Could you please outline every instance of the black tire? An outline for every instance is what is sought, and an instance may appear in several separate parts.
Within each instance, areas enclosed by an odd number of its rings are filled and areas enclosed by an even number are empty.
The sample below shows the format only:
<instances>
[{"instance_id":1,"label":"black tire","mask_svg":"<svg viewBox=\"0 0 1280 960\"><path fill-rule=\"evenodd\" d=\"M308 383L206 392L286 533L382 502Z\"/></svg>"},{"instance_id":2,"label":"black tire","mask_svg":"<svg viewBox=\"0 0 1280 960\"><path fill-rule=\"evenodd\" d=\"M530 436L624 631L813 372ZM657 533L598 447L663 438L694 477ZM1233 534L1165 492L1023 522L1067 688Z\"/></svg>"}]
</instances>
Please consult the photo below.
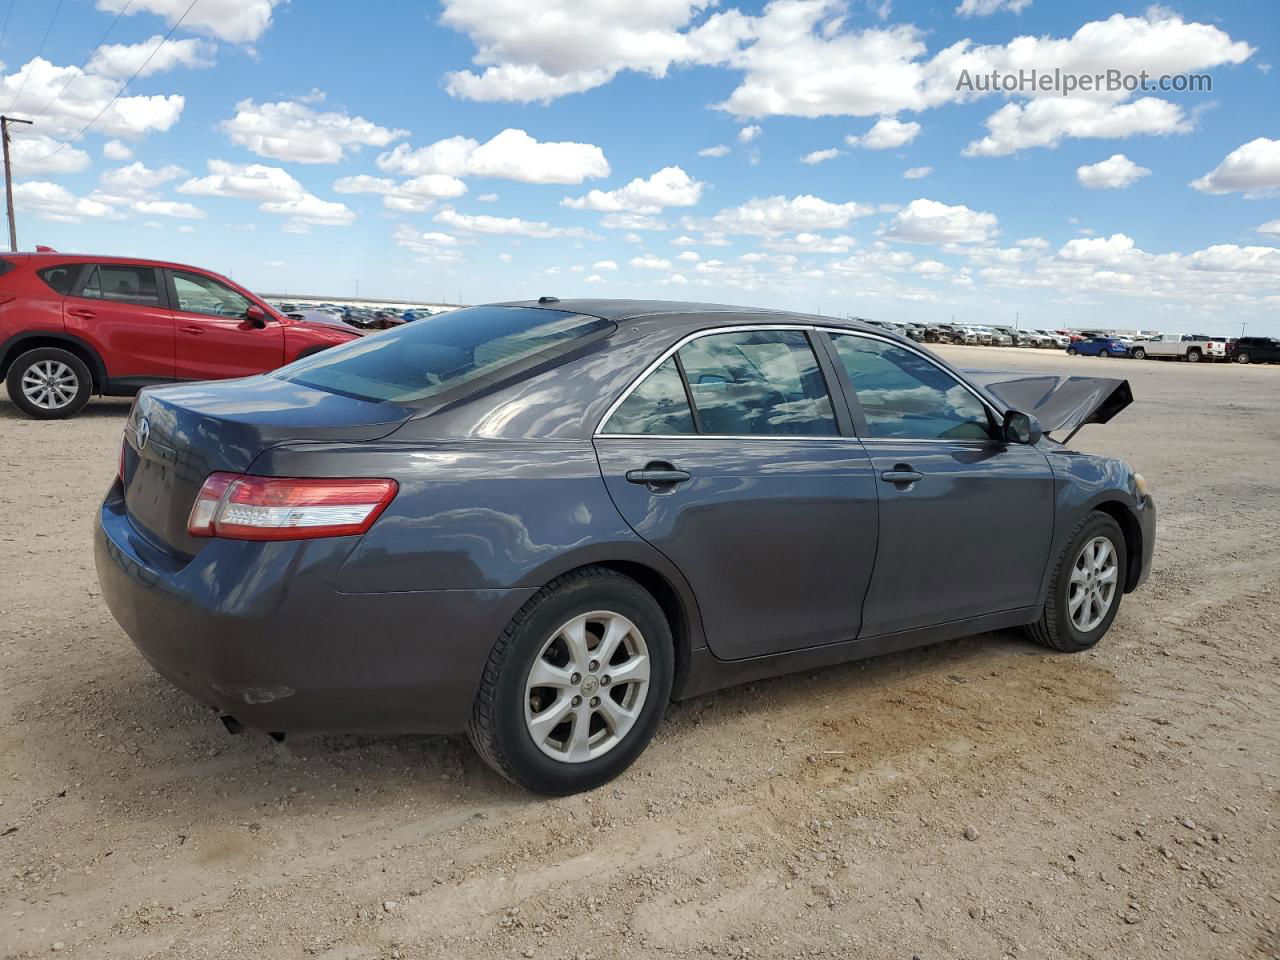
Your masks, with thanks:
<instances>
[{"instance_id":1,"label":"black tire","mask_svg":"<svg viewBox=\"0 0 1280 960\"><path fill-rule=\"evenodd\" d=\"M1067 355L1072 356L1078 355L1078 352L1074 346L1069 346L1066 350Z\"/></svg>"},{"instance_id":2,"label":"black tire","mask_svg":"<svg viewBox=\"0 0 1280 960\"><path fill-rule=\"evenodd\" d=\"M1146 359L1147 355L1145 349L1140 347L1138 347L1133 349L1132 354L1132 358L1141 360Z\"/></svg>"},{"instance_id":3,"label":"black tire","mask_svg":"<svg viewBox=\"0 0 1280 960\"><path fill-rule=\"evenodd\" d=\"M504 778L529 790L552 795L566 795L595 788L615 778L634 762L650 741L662 719L670 697L674 668L674 646L670 627L659 604L639 583L609 568L587 567L559 577L547 585L522 607L494 645L483 673L467 733L479 755ZM638 717L623 739L600 757L580 762L566 762L544 754L525 725L526 683L531 668L547 640L573 617L596 610L615 611L633 622L643 635L650 662L650 684Z\"/></svg>"},{"instance_id":4,"label":"black tire","mask_svg":"<svg viewBox=\"0 0 1280 960\"><path fill-rule=\"evenodd\" d=\"M1242 364L1247 364L1250 362L1250 358L1247 352L1240 352L1236 353L1235 358L1236 362Z\"/></svg>"},{"instance_id":5,"label":"black tire","mask_svg":"<svg viewBox=\"0 0 1280 960\"><path fill-rule=\"evenodd\" d=\"M1201 351L1197 348L1192 348L1187 351L1186 358L1188 362L1197 363L1201 361L1202 357Z\"/></svg>"},{"instance_id":6,"label":"black tire","mask_svg":"<svg viewBox=\"0 0 1280 960\"><path fill-rule=\"evenodd\" d=\"M39 347L23 353L13 361L6 378L6 384L10 400L29 417L42 420L66 419L79 413L87 403L92 393L92 377L86 364L74 354L66 350L52 347ZM33 376L39 376L45 370L66 371L59 379L61 392L70 392L70 400L45 407L24 393L23 384L29 373ZM56 402L56 394L50 394L52 404Z\"/></svg>"},{"instance_id":7,"label":"black tire","mask_svg":"<svg viewBox=\"0 0 1280 960\"><path fill-rule=\"evenodd\" d=\"M1118 612L1123 597L1127 560L1126 543L1118 523L1109 514L1094 510L1078 524L1069 537L1053 571L1044 607L1038 620L1026 627L1029 636L1046 647L1065 652L1078 652L1094 646L1106 633ZM1070 575L1084 547L1100 536L1109 539L1116 554L1118 580L1110 607L1098 625L1086 633L1079 630L1071 618L1068 608Z\"/></svg>"}]
</instances>

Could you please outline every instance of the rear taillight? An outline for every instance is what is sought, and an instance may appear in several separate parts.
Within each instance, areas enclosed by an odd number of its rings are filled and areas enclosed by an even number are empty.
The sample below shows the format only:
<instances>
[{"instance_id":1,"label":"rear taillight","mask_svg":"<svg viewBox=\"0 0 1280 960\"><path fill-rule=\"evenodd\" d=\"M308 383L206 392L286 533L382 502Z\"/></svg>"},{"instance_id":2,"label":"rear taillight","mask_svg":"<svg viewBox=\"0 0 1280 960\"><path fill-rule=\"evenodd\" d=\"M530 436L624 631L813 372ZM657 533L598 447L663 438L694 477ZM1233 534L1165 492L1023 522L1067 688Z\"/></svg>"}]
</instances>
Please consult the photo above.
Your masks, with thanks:
<instances>
[{"instance_id":1,"label":"rear taillight","mask_svg":"<svg viewBox=\"0 0 1280 960\"><path fill-rule=\"evenodd\" d=\"M188 533L193 536L248 540L284 540L356 535L366 532L395 496L399 486L394 480L366 478L284 478L251 476L217 471L206 479L193 505L188 522Z\"/></svg>"}]
</instances>

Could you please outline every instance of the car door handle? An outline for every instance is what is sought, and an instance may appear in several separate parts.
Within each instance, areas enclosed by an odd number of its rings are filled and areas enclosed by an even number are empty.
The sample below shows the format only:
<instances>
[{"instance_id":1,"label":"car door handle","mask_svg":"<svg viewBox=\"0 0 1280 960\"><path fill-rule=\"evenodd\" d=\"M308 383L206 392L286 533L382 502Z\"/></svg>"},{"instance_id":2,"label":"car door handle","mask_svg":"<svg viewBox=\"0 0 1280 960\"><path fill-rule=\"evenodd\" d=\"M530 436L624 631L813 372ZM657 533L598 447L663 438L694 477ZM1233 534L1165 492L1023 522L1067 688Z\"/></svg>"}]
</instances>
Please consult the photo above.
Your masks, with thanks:
<instances>
[{"instance_id":1,"label":"car door handle","mask_svg":"<svg viewBox=\"0 0 1280 960\"><path fill-rule=\"evenodd\" d=\"M188 325L181 328L184 332L196 335L202 335L205 331L203 327L196 325Z\"/></svg>"},{"instance_id":2,"label":"car door handle","mask_svg":"<svg viewBox=\"0 0 1280 960\"><path fill-rule=\"evenodd\" d=\"M675 468L669 464L661 463L651 463L643 469L632 469L625 474L626 480L632 483L649 485L654 486L673 485L689 481L692 475L687 471Z\"/></svg>"},{"instance_id":3,"label":"car door handle","mask_svg":"<svg viewBox=\"0 0 1280 960\"><path fill-rule=\"evenodd\" d=\"M912 469L907 465L899 464L893 469L882 472L881 477L884 481L896 484L909 484L914 483L923 479L923 474Z\"/></svg>"},{"instance_id":4,"label":"car door handle","mask_svg":"<svg viewBox=\"0 0 1280 960\"><path fill-rule=\"evenodd\" d=\"M96 313L91 310L80 308L75 308L68 311L74 317L85 319L93 319L96 317Z\"/></svg>"}]
</instances>

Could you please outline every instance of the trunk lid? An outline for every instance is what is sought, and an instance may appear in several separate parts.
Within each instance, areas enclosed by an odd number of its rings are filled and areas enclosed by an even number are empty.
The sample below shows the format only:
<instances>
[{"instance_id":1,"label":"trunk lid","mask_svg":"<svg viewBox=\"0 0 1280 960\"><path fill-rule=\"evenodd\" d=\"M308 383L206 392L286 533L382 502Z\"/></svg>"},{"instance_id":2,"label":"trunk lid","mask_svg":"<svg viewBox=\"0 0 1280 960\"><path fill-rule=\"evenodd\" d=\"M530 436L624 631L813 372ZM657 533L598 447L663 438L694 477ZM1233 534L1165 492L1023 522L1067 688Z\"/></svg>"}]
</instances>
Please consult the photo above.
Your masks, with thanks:
<instances>
[{"instance_id":1,"label":"trunk lid","mask_svg":"<svg viewBox=\"0 0 1280 960\"><path fill-rule=\"evenodd\" d=\"M405 407L356 399L267 376L236 380L214 381L143 390L126 424L122 462L125 504L131 521L141 534L163 549L189 558L208 540L187 536L187 521L194 499L207 476L214 471L245 472L264 450L287 441L359 441L380 439L396 429L416 411Z\"/></svg>"}]
</instances>

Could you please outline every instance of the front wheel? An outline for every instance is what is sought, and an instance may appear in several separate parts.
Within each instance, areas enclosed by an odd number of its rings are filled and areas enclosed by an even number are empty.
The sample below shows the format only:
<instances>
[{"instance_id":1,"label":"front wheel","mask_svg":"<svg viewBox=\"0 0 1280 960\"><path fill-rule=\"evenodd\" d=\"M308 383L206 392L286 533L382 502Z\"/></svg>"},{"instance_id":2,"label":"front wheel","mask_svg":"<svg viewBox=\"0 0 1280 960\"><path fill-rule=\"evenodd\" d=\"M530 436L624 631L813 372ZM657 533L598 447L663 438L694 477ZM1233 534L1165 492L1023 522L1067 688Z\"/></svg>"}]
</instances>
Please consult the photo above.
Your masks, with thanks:
<instances>
[{"instance_id":1,"label":"front wheel","mask_svg":"<svg viewBox=\"0 0 1280 960\"><path fill-rule=\"evenodd\" d=\"M1250 358L1247 352L1238 352L1235 356L1236 362L1243 364L1247 364L1250 362Z\"/></svg>"},{"instance_id":2,"label":"front wheel","mask_svg":"<svg viewBox=\"0 0 1280 960\"><path fill-rule=\"evenodd\" d=\"M1132 352L1133 358L1141 360L1146 359L1147 354L1144 348L1135 348Z\"/></svg>"},{"instance_id":3,"label":"front wheel","mask_svg":"<svg viewBox=\"0 0 1280 960\"><path fill-rule=\"evenodd\" d=\"M1079 354L1075 347L1068 347L1066 351L1068 356L1075 356Z\"/></svg>"},{"instance_id":4,"label":"front wheel","mask_svg":"<svg viewBox=\"0 0 1280 960\"><path fill-rule=\"evenodd\" d=\"M1095 511L1087 515L1072 532L1054 571L1041 617L1027 628L1031 637L1045 646L1065 652L1079 652L1095 645L1107 631L1118 612L1124 587L1124 572L1127 568L1127 555L1124 537L1117 522L1106 513Z\"/></svg>"},{"instance_id":5,"label":"front wheel","mask_svg":"<svg viewBox=\"0 0 1280 960\"><path fill-rule=\"evenodd\" d=\"M9 396L16 406L30 417L43 420L62 419L74 416L88 403L92 390L92 379L88 368L80 358L66 350L50 347L41 347L28 351L17 358L10 367L6 379Z\"/></svg>"},{"instance_id":6,"label":"front wheel","mask_svg":"<svg viewBox=\"0 0 1280 960\"><path fill-rule=\"evenodd\" d=\"M519 785L541 793L564 795L595 788L621 774L649 744L662 718L672 687L674 656L672 633L663 611L651 595L635 581L606 567L587 567L551 581L516 614L491 651L476 697L467 733L480 756L504 777Z\"/></svg>"}]
</instances>

